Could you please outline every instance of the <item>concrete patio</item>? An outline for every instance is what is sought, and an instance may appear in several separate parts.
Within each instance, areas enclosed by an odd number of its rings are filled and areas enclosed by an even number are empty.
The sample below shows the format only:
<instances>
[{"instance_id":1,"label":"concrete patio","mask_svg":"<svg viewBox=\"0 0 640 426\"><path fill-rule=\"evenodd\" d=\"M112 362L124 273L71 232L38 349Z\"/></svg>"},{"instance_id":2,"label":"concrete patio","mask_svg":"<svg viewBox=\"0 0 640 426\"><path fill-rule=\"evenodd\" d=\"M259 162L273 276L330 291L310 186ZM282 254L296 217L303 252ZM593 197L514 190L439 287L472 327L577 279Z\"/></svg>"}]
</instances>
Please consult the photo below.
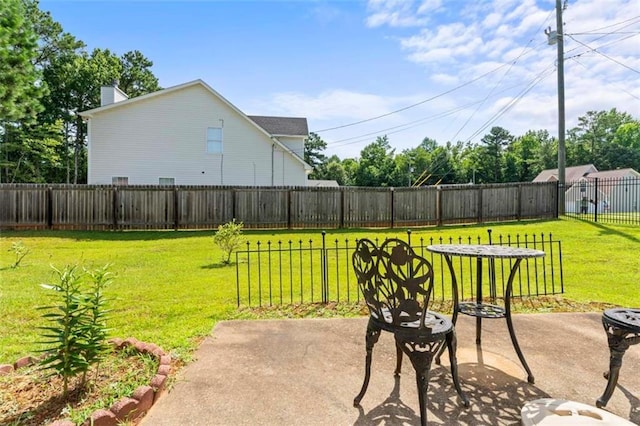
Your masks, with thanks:
<instances>
[{"instance_id":1,"label":"concrete patio","mask_svg":"<svg viewBox=\"0 0 640 426\"><path fill-rule=\"evenodd\" d=\"M392 335L384 332L374 350L371 382L360 407L353 407L352 402L362 383L364 372L366 318L351 319L311 319L220 322L201 345L195 361L180 372L177 382L169 392L165 392L142 421L143 425L375 425L420 424L414 371L406 356L401 379L394 379L395 349ZM475 320L461 315L457 324L459 373L463 388L471 400L470 409L462 407L453 386L447 365L432 367L428 398L428 424L465 425L512 425L520 423L520 409L527 401L548 397L571 400L592 405L604 390L606 382L602 374L608 367L609 352L599 313L515 314L514 322L521 347L536 379L535 385L527 384L525 373L512 346L504 320L484 320L482 348L475 346ZM618 385L606 409L614 414L640 425L640 347L632 347L625 355Z\"/></svg>"}]
</instances>

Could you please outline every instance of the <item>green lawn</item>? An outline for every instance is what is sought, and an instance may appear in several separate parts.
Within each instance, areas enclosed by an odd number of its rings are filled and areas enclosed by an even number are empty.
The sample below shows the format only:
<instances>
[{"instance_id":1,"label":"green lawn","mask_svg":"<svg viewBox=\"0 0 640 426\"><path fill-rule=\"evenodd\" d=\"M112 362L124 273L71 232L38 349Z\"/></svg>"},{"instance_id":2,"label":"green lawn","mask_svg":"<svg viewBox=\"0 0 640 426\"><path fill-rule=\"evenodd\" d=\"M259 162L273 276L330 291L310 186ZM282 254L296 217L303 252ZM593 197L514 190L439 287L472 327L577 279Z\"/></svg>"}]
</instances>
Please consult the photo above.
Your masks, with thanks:
<instances>
[{"instance_id":1,"label":"green lawn","mask_svg":"<svg viewBox=\"0 0 640 426\"><path fill-rule=\"evenodd\" d=\"M236 307L236 267L221 265L222 252L213 244L213 231L133 231L129 232L3 231L0 237L0 363L14 361L17 357L35 352L39 347L38 326L44 325L36 308L49 303L48 292L39 286L54 279L50 265L58 267L78 263L91 268L110 263L116 278L106 292L111 301L111 336L132 337L155 343L177 356L187 359L202 337L209 333L217 321L249 314L238 314ZM500 224L414 229L412 238L486 236L486 228L493 228L494 242L499 234L550 234L562 241L565 291L565 298L581 302L592 301L640 307L640 227L629 225L605 225L573 220L557 220ZM244 231L249 242L288 240L321 241L320 230L308 231ZM396 236L405 237L405 229L388 230L328 230L328 240ZM10 245L20 240L30 251L17 269L9 268L15 258Z\"/></svg>"}]
</instances>

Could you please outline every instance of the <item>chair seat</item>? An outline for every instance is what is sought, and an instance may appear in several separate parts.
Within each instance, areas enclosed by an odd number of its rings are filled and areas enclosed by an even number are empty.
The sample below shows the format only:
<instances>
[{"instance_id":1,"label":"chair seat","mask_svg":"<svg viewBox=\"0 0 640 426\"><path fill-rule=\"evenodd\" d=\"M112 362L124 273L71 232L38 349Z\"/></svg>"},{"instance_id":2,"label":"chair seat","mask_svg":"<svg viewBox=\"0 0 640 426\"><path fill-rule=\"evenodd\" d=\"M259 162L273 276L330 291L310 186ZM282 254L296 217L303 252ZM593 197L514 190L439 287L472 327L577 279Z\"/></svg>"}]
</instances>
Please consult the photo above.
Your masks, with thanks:
<instances>
[{"instance_id":1,"label":"chair seat","mask_svg":"<svg viewBox=\"0 0 640 426\"><path fill-rule=\"evenodd\" d=\"M382 310L382 319L372 311L371 318L381 329L394 333L404 334L404 332L413 336L424 338L430 336L435 340L443 339L445 335L453 330L454 326L450 319L436 312L428 311L427 312L424 322L425 327L421 328L421 318L411 321L401 321L395 324L393 322L393 316L387 307ZM398 316L402 319L402 313Z\"/></svg>"}]
</instances>

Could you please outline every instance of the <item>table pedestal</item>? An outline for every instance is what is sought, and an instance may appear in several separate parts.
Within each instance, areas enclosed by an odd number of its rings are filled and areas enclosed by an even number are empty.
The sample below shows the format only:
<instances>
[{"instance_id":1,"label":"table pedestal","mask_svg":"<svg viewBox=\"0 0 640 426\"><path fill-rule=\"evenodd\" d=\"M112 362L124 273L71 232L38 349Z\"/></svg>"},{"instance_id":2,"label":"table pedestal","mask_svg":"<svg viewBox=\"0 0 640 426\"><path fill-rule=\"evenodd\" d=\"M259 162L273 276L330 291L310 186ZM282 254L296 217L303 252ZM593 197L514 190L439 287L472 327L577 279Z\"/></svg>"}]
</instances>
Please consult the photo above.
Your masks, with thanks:
<instances>
[{"instance_id":1,"label":"table pedestal","mask_svg":"<svg viewBox=\"0 0 640 426\"><path fill-rule=\"evenodd\" d=\"M640 343L640 309L623 309L617 308L606 310L603 315L602 322L607 336L608 344L610 351L610 358L609 371L603 375L608 379L606 388L602 396L596 402L596 407L604 407L608 402L617 384L623 356L627 349L632 345Z\"/></svg>"}]
</instances>

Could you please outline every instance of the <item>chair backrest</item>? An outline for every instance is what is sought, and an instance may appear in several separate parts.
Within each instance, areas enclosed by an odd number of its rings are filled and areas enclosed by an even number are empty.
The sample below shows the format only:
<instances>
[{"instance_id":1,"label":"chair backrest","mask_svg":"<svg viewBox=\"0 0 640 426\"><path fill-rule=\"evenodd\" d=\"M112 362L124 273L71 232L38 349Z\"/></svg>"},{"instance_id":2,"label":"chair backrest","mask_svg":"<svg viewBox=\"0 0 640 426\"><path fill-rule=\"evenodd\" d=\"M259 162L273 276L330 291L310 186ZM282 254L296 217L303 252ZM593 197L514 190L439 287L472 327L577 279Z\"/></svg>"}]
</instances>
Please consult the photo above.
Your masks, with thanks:
<instances>
[{"instance_id":1,"label":"chair backrest","mask_svg":"<svg viewBox=\"0 0 640 426\"><path fill-rule=\"evenodd\" d=\"M432 316L428 315L427 310L433 286L433 268L428 260L416 254L412 248L405 242L397 239L386 239L379 248L369 239L360 239L352 256L353 265L359 286L370 312L371 316L378 321L391 326L417 328L430 328L430 320Z\"/></svg>"}]
</instances>

